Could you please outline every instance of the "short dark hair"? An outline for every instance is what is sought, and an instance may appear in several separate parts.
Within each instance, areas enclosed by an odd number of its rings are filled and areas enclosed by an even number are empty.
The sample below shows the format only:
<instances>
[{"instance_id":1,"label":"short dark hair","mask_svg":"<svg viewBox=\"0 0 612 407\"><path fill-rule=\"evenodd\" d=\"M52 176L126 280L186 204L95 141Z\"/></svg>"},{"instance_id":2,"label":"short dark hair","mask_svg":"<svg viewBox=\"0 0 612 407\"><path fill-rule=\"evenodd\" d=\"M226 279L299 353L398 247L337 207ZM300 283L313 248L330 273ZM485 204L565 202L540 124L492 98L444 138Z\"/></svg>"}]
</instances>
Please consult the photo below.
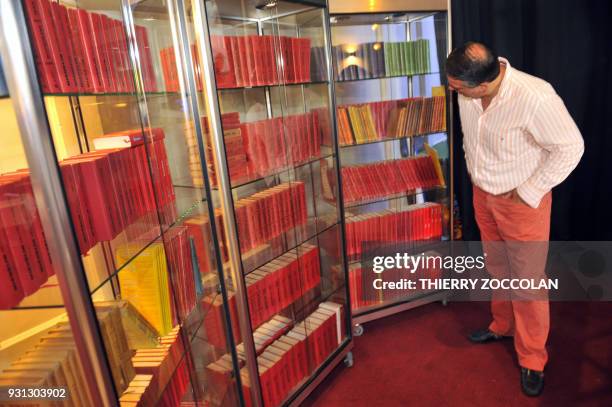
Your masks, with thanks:
<instances>
[{"instance_id":1,"label":"short dark hair","mask_svg":"<svg viewBox=\"0 0 612 407\"><path fill-rule=\"evenodd\" d=\"M445 66L447 75L462 81L466 82L469 87L474 87L486 82L491 82L499 75L500 69L497 55L488 47L481 43L470 41L454 49L447 58Z\"/></svg>"}]
</instances>

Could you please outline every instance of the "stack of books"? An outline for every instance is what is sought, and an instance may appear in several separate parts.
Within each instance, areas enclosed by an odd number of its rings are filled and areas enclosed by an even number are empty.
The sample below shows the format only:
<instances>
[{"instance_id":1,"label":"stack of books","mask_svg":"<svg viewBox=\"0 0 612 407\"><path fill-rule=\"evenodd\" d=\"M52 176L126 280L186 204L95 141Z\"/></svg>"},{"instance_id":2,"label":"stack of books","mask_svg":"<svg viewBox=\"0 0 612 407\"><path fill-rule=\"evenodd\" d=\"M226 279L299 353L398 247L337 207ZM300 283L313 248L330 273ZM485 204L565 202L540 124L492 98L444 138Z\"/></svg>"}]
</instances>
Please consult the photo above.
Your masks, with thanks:
<instances>
[{"instance_id":1,"label":"stack of books","mask_svg":"<svg viewBox=\"0 0 612 407\"><path fill-rule=\"evenodd\" d=\"M187 226L175 226L164 234L165 249L167 256L169 270L172 276L173 296L175 305L174 309L178 310L178 320L184 320L194 308L196 304L196 279L200 279L200 274L194 270L192 261L191 248Z\"/></svg>"},{"instance_id":2,"label":"stack of books","mask_svg":"<svg viewBox=\"0 0 612 407\"><path fill-rule=\"evenodd\" d=\"M420 204L410 205L409 209L400 211L385 210L348 217L346 221L346 248L348 257L355 258L363 254L363 246L367 244L404 242L411 241L436 239L442 237L442 207L439 203L427 202Z\"/></svg>"},{"instance_id":3,"label":"stack of books","mask_svg":"<svg viewBox=\"0 0 612 407\"><path fill-rule=\"evenodd\" d=\"M374 279L380 279L383 281L395 282L406 280L417 282L416 288L410 290L414 295L422 291L417 280L423 278L435 279L442 277L443 271L439 264L433 262L420 268L413 273L408 268L401 268L385 269L384 273L378 274L373 273L371 269L363 269L361 263L354 263L349 266L349 283L351 295L351 307L353 311L373 305L396 300L407 296L406 291L402 290L374 289Z\"/></svg>"},{"instance_id":4,"label":"stack of books","mask_svg":"<svg viewBox=\"0 0 612 407\"><path fill-rule=\"evenodd\" d=\"M54 272L40 218L36 205L28 171L18 171L13 173L4 174L0 176L0 309L8 309L19 304L23 298L32 294L38 290Z\"/></svg>"},{"instance_id":5,"label":"stack of books","mask_svg":"<svg viewBox=\"0 0 612 407\"><path fill-rule=\"evenodd\" d=\"M34 55L43 93L105 93L134 92L134 85L128 52L124 26L122 22L102 14L88 12L82 9L68 8L57 2L46 0L26 0L24 2L34 48ZM145 91L157 91L147 32L144 27L136 26L136 38L139 45L139 56L142 68Z\"/></svg>"},{"instance_id":6,"label":"stack of books","mask_svg":"<svg viewBox=\"0 0 612 407\"><path fill-rule=\"evenodd\" d=\"M384 42L385 70L387 76L414 75L428 73L430 69L429 41L425 39L415 40L417 41L389 42Z\"/></svg>"},{"instance_id":7,"label":"stack of books","mask_svg":"<svg viewBox=\"0 0 612 407\"><path fill-rule=\"evenodd\" d=\"M264 405L273 406L280 405L297 385L298 385L334 351L342 341L343 335L343 310L341 305L333 302L324 302L319 305L318 309L293 327L290 331L273 342L258 356L257 360ZM243 367L241 371L242 385L245 397L245 404L249 406L253 405L250 395L250 384L247 368Z\"/></svg>"},{"instance_id":8,"label":"stack of books","mask_svg":"<svg viewBox=\"0 0 612 407\"><path fill-rule=\"evenodd\" d=\"M122 298L131 303L134 307L155 329L159 335L165 335L170 332L173 326L173 318L174 314L170 292L170 284L164 247L161 242L154 242L145 248L142 252L132 259L132 254L138 252L142 247L131 244L123 245L116 250L116 256L118 264L126 264L118 275L122 293Z\"/></svg>"},{"instance_id":9,"label":"stack of books","mask_svg":"<svg viewBox=\"0 0 612 407\"><path fill-rule=\"evenodd\" d=\"M61 388L66 388L66 396L72 405L95 405L92 394L88 393L85 378L89 372L85 371L78 354L70 326L66 321L57 325L41 335L37 343L18 358L11 362L11 365L0 373L0 386L4 387ZM103 306L96 309L103 340L107 354L113 380L118 393L125 391L134 378L136 373L131 358L131 352L128 347L118 308L110 306Z\"/></svg>"},{"instance_id":10,"label":"stack of books","mask_svg":"<svg viewBox=\"0 0 612 407\"><path fill-rule=\"evenodd\" d=\"M107 134L102 137L94 139L95 152L77 156L70 159L78 160L83 157L108 155L111 159L123 160L123 162L112 166L113 173L107 179L111 179L116 191L114 195L105 195L104 199L115 196L114 205L126 211L127 222L123 222L122 228L130 224L133 218L128 214L134 210L131 206L144 207L147 213L155 210L156 206L163 225L169 225L177 218L176 205L176 199L164 140L165 136L161 128L145 129L144 133L139 130L130 130Z\"/></svg>"},{"instance_id":11,"label":"stack of books","mask_svg":"<svg viewBox=\"0 0 612 407\"><path fill-rule=\"evenodd\" d=\"M429 156L420 156L412 158L389 160L352 166L344 166L341 170L345 203L351 203L389 196L415 190L419 188L430 188L444 185L443 179L439 177L433 158Z\"/></svg>"},{"instance_id":12,"label":"stack of books","mask_svg":"<svg viewBox=\"0 0 612 407\"><path fill-rule=\"evenodd\" d=\"M302 83L310 81L311 52L310 50L310 38L275 37L270 35L251 35L247 36L211 36L211 43L214 60L215 74L218 88L229 88L271 85L283 83Z\"/></svg>"},{"instance_id":13,"label":"stack of books","mask_svg":"<svg viewBox=\"0 0 612 407\"><path fill-rule=\"evenodd\" d=\"M446 131L445 114L445 96L435 96L428 98L422 97L339 106L337 110L338 124L338 135L340 145L348 145L365 143L393 138L410 137L423 134Z\"/></svg>"},{"instance_id":14,"label":"stack of books","mask_svg":"<svg viewBox=\"0 0 612 407\"><path fill-rule=\"evenodd\" d=\"M298 181L281 184L258 192L248 197L237 200L234 205L238 236L240 241L240 248L242 253L246 252L279 236L286 231L306 223L307 215L305 185L303 181Z\"/></svg>"},{"instance_id":15,"label":"stack of books","mask_svg":"<svg viewBox=\"0 0 612 407\"><path fill-rule=\"evenodd\" d=\"M319 252L318 247L308 244L304 244L298 247L297 252L288 252L247 275L246 280L249 308L252 326L256 327L300 298L308 291L320 285L320 275Z\"/></svg>"},{"instance_id":16,"label":"stack of books","mask_svg":"<svg viewBox=\"0 0 612 407\"><path fill-rule=\"evenodd\" d=\"M286 116L245 123L240 122L239 114L235 112L223 114L222 121L226 159L229 171L230 179L233 183L242 182L259 177L264 177L293 165L298 165L320 155L321 149L321 131L319 123L319 115L317 111L304 114ZM212 186L217 185L216 169L218 165L213 158L212 143L207 120L203 117L203 126L207 141L208 167ZM194 169L200 174L200 168L198 164Z\"/></svg>"}]
</instances>

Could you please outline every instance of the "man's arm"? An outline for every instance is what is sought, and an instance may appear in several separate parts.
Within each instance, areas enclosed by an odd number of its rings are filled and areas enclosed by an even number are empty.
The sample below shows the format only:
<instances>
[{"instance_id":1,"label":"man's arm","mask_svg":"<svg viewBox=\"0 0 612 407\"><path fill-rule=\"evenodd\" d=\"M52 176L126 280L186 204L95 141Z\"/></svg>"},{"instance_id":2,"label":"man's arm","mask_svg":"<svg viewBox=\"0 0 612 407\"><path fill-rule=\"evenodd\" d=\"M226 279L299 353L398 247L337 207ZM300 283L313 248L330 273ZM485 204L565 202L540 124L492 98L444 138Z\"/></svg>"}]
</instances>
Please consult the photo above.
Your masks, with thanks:
<instances>
[{"instance_id":1,"label":"man's arm","mask_svg":"<svg viewBox=\"0 0 612 407\"><path fill-rule=\"evenodd\" d=\"M527 127L537 143L549 153L547 160L535 171L533 175L517 188L516 192L530 207L537 208L543 196L555 186L561 183L577 165L584 151L584 142L579 130L570 115L560 97L555 94L551 94L541 101Z\"/></svg>"}]
</instances>

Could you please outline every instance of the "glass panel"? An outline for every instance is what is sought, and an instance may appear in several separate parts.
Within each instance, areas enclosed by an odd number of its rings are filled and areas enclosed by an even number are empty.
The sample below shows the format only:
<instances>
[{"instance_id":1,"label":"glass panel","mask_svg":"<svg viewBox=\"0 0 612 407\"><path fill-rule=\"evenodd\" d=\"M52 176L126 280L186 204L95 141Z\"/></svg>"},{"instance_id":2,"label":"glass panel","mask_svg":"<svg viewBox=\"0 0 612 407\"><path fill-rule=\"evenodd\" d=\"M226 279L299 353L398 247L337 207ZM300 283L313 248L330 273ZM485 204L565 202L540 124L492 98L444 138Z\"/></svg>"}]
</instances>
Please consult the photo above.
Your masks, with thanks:
<instances>
[{"instance_id":1,"label":"glass panel","mask_svg":"<svg viewBox=\"0 0 612 407\"><path fill-rule=\"evenodd\" d=\"M449 238L449 191L447 184L450 172L449 142L446 130L446 92L441 69L447 52L447 17L445 12L429 13L360 14L332 16L331 21L333 54L335 64L338 136L341 149L343 192L346 220L347 256L350 260L349 275L353 316L386 304L411 299L391 295L372 288L372 278L361 271L361 264L368 254L361 251L366 241L382 244L412 243L420 240L436 241ZM434 233L423 235L417 226L422 223L434 225ZM401 230L389 226L388 221L402 225Z\"/></svg>"},{"instance_id":2,"label":"glass panel","mask_svg":"<svg viewBox=\"0 0 612 407\"><path fill-rule=\"evenodd\" d=\"M37 206L32 186L29 169L13 104L0 71L0 118L3 128L0 138L1 149L0 154L0 327L0 393L4 398L10 395L8 389L66 387L66 395L76 404L92 406L94 402L85 381L86 375L78 355L56 275L61 270L53 266L41 220L45 209Z\"/></svg>"},{"instance_id":3,"label":"glass panel","mask_svg":"<svg viewBox=\"0 0 612 407\"><path fill-rule=\"evenodd\" d=\"M339 345L346 334L337 335L336 328L344 326L341 320L346 298L339 295L335 304L332 293L344 292L345 287L339 229L340 220L336 189L337 185L324 31L324 13L322 9L291 2L282 2L257 7L251 1L207 1L207 13L210 29L225 151L233 198L231 205L235 219L242 263L237 278L244 278L253 335L236 341L250 340L256 349L260 388L265 405L278 405L292 397ZM250 387L254 381L248 374L246 345L238 342L237 351L240 362L243 394L248 403L251 396ZM238 287L238 281L230 281L233 287ZM238 316L231 314L234 326Z\"/></svg>"}]
</instances>

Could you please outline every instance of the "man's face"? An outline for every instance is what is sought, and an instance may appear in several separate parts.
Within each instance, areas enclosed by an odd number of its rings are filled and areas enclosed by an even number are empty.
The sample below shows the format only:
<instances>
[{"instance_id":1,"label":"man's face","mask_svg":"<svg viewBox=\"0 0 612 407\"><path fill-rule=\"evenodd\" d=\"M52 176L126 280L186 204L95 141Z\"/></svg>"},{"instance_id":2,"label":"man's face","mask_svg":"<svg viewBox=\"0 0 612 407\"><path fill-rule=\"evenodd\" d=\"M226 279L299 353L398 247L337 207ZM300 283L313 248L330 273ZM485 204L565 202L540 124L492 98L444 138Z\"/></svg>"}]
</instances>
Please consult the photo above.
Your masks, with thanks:
<instances>
[{"instance_id":1,"label":"man's face","mask_svg":"<svg viewBox=\"0 0 612 407\"><path fill-rule=\"evenodd\" d=\"M471 98L480 98L485 96L487 88L486 84L481 84L474 87L469 87L466 82L460 80L452 77L451 76L447 76L449 88L455 91L464 96Z\"/></svg>"}]
</instances>

